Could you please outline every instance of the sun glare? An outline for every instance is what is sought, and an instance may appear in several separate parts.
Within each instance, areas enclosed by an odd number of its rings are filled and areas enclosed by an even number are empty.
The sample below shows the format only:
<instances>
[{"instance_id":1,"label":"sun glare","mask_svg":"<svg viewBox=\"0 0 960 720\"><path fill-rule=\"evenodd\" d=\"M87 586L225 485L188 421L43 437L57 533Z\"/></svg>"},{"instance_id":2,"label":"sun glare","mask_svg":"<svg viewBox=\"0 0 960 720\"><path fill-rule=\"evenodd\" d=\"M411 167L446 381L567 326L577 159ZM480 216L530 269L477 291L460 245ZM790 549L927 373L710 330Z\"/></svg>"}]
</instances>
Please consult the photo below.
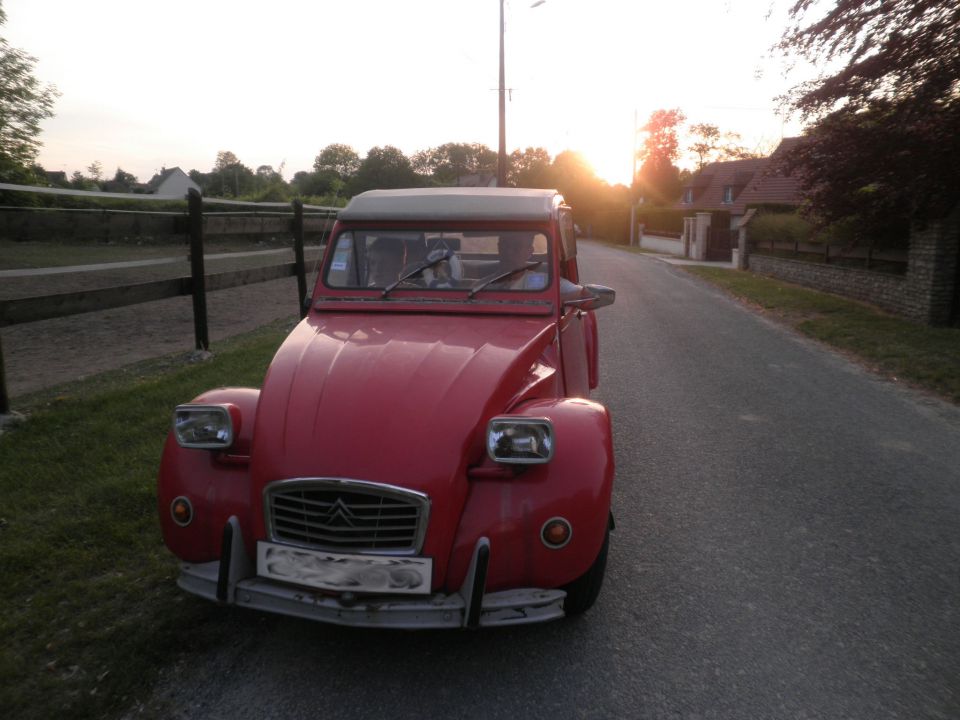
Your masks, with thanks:
<instances>
[{"instance_id":1,"label":"sun glare","mask_svg":"<svg viewBox=\"0 0 960 720\"><path fill-rule=\"evenodd\" d=\"M611 185L622 184L630 186L632 169L631 160L631 147L624 148L612 143L610 145L586 148L582 151L585 159L589 162L597 177Z\"/></svg>"}]
</instances>

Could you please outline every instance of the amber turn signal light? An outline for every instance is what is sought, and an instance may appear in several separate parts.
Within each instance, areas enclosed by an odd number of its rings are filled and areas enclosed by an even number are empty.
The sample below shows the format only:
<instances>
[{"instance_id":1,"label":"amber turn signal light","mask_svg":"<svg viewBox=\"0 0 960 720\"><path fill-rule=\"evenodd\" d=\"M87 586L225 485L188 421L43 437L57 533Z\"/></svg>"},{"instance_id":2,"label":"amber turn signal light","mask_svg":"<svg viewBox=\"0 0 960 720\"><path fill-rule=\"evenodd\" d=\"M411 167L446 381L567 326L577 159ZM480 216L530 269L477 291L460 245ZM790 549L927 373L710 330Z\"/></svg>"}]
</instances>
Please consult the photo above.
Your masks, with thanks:
<instances>
[{"instance_id":1,"label":"amber turn signal light","mask_svg":"<svg viewBox=\"0 0 960 720\"><path fill-rule=\"evenodd\" d=\"M192 505L186 497L181 496L174 499L170 507L172 519L177 525L186 526L192 521L193 513Z\"/></svg>"},{"instance_id":2,"label":"amber turn signal light","mask_svg":"<svg viewBox=\"0 0 960 720\"><path fill-rule=\"evenodd\" d=\"M546 546L552 549L558 549L564 547L569 541L572 535L572 529L569 523L565 518L559 517L554 517L547 521L543 526L541 532L541 539Z\"/></svg>"}]
</instances>

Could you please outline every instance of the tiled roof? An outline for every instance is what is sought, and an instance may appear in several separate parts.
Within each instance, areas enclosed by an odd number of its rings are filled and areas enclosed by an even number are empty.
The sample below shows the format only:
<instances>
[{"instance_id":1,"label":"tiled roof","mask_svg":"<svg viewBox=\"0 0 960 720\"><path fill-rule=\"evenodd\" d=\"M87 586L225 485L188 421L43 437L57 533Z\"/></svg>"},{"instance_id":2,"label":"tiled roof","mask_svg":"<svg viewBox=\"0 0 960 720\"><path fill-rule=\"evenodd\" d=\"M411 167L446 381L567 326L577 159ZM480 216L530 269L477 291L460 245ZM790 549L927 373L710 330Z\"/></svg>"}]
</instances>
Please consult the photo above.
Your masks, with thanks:
<instances>
[{"instance_id":1,"label":"tiled roof","mask_svg":"<svg viewBox=\"0 0 960 720\"><path fill-rule=\"evenodd\" d=\"M802 138L784 138L771 156L766 158L716 162L707 165L684 187L693 191L692 202L686 203L682 201L675 203L674 207L679 209L716 210L727 210L733 215L743 215L748 204L772 203L779 204L799 204L801 200L798 183L795 177L768 172L768 168L773 157L794 147ZM733 188L733 202L724 203L724 191L728 186Z\"/></svg>"}]
</instances>

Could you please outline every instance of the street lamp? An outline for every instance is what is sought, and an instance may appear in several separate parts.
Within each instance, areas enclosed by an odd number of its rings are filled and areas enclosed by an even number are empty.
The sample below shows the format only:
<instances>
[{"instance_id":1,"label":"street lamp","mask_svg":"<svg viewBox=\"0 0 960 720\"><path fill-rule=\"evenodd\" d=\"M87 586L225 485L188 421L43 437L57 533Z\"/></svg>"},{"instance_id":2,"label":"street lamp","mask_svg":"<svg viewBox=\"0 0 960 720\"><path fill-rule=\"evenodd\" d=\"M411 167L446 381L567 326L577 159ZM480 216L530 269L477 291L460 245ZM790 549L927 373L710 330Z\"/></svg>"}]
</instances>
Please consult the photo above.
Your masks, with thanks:
<instances>
[{"instance_id":1,"label":"street lamp","mask_svg":"<svg viewBox=\"0 0 960 720\"><path fill-rule=\"evenodd\" d=\"M506 96L505 79L504 46L504 0L499 0L499 8L500 12L499 21L499 135L497 177L497 187L506 187L507 160L506 151L505 120ZM537 0L529 6L534 8L544 4L547 0Z\"/></svg>"}]
</instances>

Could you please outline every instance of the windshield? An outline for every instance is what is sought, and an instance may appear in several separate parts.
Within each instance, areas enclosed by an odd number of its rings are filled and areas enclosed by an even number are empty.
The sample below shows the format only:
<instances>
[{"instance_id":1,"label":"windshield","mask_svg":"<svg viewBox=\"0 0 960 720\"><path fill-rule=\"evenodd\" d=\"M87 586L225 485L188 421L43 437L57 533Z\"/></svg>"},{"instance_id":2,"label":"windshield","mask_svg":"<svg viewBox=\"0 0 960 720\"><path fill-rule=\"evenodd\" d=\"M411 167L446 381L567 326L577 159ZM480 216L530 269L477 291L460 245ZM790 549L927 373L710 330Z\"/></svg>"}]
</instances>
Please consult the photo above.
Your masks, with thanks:
<instances>
[{"instance_id":1,"label":"windshield","mask_svg":"<svg viewBox=\"0 0 960 720\"><path fill-rule=\"evenodd\" d=\"M325 270L324 281L328 287L356 289L380 289L386 295L395 290L413 289L456 290L480 290L538 292L550 285L550 245L545 234L534 230L436 231L351 230L341 233Z\"/></svg>"}]
</instances>

